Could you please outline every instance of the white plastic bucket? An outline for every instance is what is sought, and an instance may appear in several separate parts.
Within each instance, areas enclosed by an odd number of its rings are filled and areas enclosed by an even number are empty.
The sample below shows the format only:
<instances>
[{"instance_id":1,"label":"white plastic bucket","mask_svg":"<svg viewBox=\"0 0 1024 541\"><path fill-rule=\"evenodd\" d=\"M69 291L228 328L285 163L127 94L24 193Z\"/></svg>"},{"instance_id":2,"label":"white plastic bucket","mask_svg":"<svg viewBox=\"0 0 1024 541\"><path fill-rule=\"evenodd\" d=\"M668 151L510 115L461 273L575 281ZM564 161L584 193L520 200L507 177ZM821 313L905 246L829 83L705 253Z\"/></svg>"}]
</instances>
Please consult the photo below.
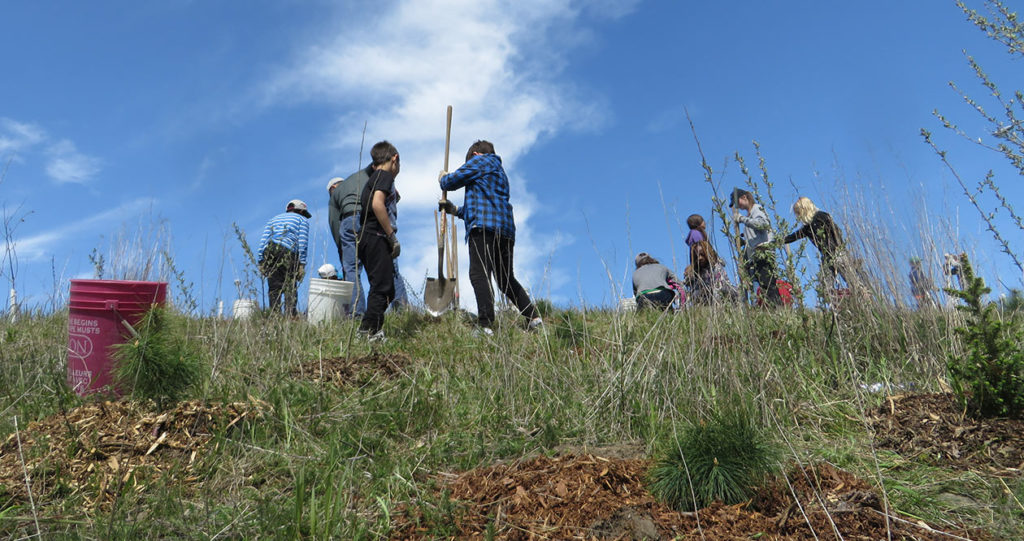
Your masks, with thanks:
<instances>
[{"instance_id":1,"label":"white plastic bucket","mask_svg":"<svg viewBox=\"0 0 1024 541\"><path fill-rule=\"evenodd\" d=\"M352 295L353 283L347 281L311 278L309 289L307 318L309 322L315 324L332 321L344 317L344 306L350 302Z\"/></svg>"},{"instance_id":2,"label":"white plastic bucket","mask_svg":"<svg viewBox=\"0 0 1024 541\"><path fill-rule=\"evenodd\" d=\"M624 312L629 312L636 311L637 306L636 301L634 297L620 298L619 311Z\"/></svg>"},{"instance_id":3,"label":"white plastic bucket","mask_svg":"<svg viewBox=\"0 0 1024 541\"><path fill-rule=\"evenodd\" d=\"M245 320L253 316L258 310L258 306L257 301L250 299L238 299L233 302L232 308L232 312L234 319Z\"/></svg>"}]
</instances>

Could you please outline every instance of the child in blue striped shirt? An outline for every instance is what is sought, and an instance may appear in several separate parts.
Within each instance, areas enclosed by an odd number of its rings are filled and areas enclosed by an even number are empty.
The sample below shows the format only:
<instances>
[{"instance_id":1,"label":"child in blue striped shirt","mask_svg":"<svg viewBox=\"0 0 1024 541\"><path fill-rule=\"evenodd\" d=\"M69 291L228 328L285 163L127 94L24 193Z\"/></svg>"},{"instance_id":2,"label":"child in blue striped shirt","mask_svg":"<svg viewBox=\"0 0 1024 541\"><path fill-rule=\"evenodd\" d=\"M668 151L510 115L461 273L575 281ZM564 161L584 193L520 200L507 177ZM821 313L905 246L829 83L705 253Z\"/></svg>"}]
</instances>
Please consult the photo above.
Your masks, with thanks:
<instances>
[{"instance_id":1,"label":"child in blue striped shirt","mask_svg":"<svg viewBox=\"0 0 1024 541\"><path fill-rule=\"evenodd\" d=\"M305 202L295 199L287 204L286 211L273 217L265 226L258 249L259 267L261 274L267 278L270 311L278 314L281 310L281 297L284 296L285 314L297 317L298 287L304 276L309 232L308 219L311 215Z\"/></svg>"}]
</instances>

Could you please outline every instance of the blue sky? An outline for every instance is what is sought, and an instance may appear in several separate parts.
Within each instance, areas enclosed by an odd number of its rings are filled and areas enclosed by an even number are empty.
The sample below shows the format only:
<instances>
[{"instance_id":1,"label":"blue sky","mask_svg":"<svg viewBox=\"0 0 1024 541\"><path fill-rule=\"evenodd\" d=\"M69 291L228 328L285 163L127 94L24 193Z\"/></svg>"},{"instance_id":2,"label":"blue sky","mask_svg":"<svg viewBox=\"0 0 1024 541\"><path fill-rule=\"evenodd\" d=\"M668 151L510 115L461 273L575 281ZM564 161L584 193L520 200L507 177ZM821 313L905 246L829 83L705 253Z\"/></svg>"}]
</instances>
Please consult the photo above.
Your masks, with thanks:
<instances>
[{"instance_id":1,"label":"blue sky","mask_svg":"<svg viewBox=\"0 0 1024 541\"><path fill-rule=\"evenodd\" d=\"M163 226L176 267L190 282L203 312L237 297L232 282L245 274L233 222L254 242L266 221L294 197L306 200L314 214L310 267L337 260L326 230L326 180L356 171L364 121L367 145L388 138L402 153L400 228L403 272L415 291L437 270L432 216L443 155L445 106L454 105L451 164L457 168L472 140L490 139L511 177L517 222L516 273L533 293L562 305L611 305L628 282L634 253L645 250L683 271L686 216L695 211L709 217L711 194L684 111L689 111L706 157L725 192L744 181L733 155L738 151L757 172L753 141L758 140L783 218L797 195L806 195L840 219L849 236L868 244L898 282L912 253L933 261L944 251L968 249L990 280L1021 288L1021 274L999 253L941 161L918 134L928 127L967 182L973 185L992 167L1007 195L1018 200L1024 190L1001 158L943 130L931 111L939 108L971 135L989 139L988 130L947 84L953 80L984 100L962 50L976 56L1005 91L1024 88L1020 64L968 23L952 1L773 2L400 0L369 3L308 0L225 2L168 1L158 2L18 2L4 6L0 47L7 52L0 84L0 162L8 167L0 185L0 202L17 257L5 259L0 278L28 305L42 306L66 293L68 279L93 276L92 249L117 261L116 239ZM465 245L461 245L464 301L471 310ZM1022 233L1006 222L1004 229L1019 252ZM811 248L805 267L813 272L817 255Z\"/></svg>"}]
</instances>

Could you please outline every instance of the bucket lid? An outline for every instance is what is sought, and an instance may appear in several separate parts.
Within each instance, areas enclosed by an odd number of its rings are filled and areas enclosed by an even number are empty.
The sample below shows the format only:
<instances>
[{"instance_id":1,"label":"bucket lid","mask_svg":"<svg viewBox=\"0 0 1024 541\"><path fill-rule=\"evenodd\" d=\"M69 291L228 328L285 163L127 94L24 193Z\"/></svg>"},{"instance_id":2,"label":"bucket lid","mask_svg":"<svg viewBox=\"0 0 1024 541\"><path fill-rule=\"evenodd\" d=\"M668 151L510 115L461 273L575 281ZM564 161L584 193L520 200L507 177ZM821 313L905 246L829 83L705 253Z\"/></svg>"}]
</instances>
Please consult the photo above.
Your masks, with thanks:
<instances>
[{"instance_id":1,"label":"bucket lid","mask_svg":"<svg viewBox=\"0 0 1024 541\"><path fill-rule=\"evenodd\" d=\"M70 279L71 285L104 287L122 288L127 287L166 287L168 282L145 281L125 280L89 279Z\"/></svg>"},{"instance_id":2,"label":"bucket lid","mask_svg":"<svg viewBox=\"0 0 1024 541\"><path fill-rule=\"evenodd\" d=\"M310 293L347 296L351 294L353 286L352 282L337 280L333 280L311 279L309 289ZM314 282L311 280L317 280Z\"/></svg>"},{"instance_id":3,"label":"bucket lid","mask_svg":"<svg viewBox=\"0 0 1024 541\"><path fill-rule=\"evenodd\" d=\"M96 300L100 301L113 300L143 303L162 302L166 299L167 282L149 282L118 280L84 280L72 279L70 290L70 300Z\"/></svg>"}]
</instances>

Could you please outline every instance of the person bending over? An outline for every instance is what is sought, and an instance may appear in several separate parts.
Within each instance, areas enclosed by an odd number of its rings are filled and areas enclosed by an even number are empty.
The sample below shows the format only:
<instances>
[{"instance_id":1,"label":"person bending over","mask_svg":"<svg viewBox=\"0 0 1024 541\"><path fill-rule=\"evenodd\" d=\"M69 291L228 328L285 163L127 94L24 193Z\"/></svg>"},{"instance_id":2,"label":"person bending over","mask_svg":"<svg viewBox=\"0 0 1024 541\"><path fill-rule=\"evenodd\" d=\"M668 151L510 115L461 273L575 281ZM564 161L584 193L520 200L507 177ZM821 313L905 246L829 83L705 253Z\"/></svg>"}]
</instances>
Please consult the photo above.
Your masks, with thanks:
<instances>
[{"instance_id":1,"label":"person bending over","mask_svg":"<svg viewBox=\"0 0 1024 541\"><path fill-rule=\"evenodd\" d=\"M308 219L311 215L305 202L295 199L288 202L285 212L275 216L266 224L260 240L258 251L258 264L261 274L267 278L270 310L275 313L279 313L281 309L281 297L284 297L285 315L297 316L297 299L298 287L304 276L306 263L309 228Z\"/></svg>"},{"instance_id":2,"label":"person bending over","mask_svg":"<svg viewBox=\"0 0 1024 541\"><path fill-rule=\"evenodd\" d=\"M841 276L851 290L856 291L861 289L856 270L845 248L841 230L829 214L818 209L808 197L799 197L793 205L792 210L799 221L804 225L784 238L784 243L789 244L806 237L820 252L821 283L823 292L827 295L834 294L837 276Z\"/></svg>"}]
</instances>

